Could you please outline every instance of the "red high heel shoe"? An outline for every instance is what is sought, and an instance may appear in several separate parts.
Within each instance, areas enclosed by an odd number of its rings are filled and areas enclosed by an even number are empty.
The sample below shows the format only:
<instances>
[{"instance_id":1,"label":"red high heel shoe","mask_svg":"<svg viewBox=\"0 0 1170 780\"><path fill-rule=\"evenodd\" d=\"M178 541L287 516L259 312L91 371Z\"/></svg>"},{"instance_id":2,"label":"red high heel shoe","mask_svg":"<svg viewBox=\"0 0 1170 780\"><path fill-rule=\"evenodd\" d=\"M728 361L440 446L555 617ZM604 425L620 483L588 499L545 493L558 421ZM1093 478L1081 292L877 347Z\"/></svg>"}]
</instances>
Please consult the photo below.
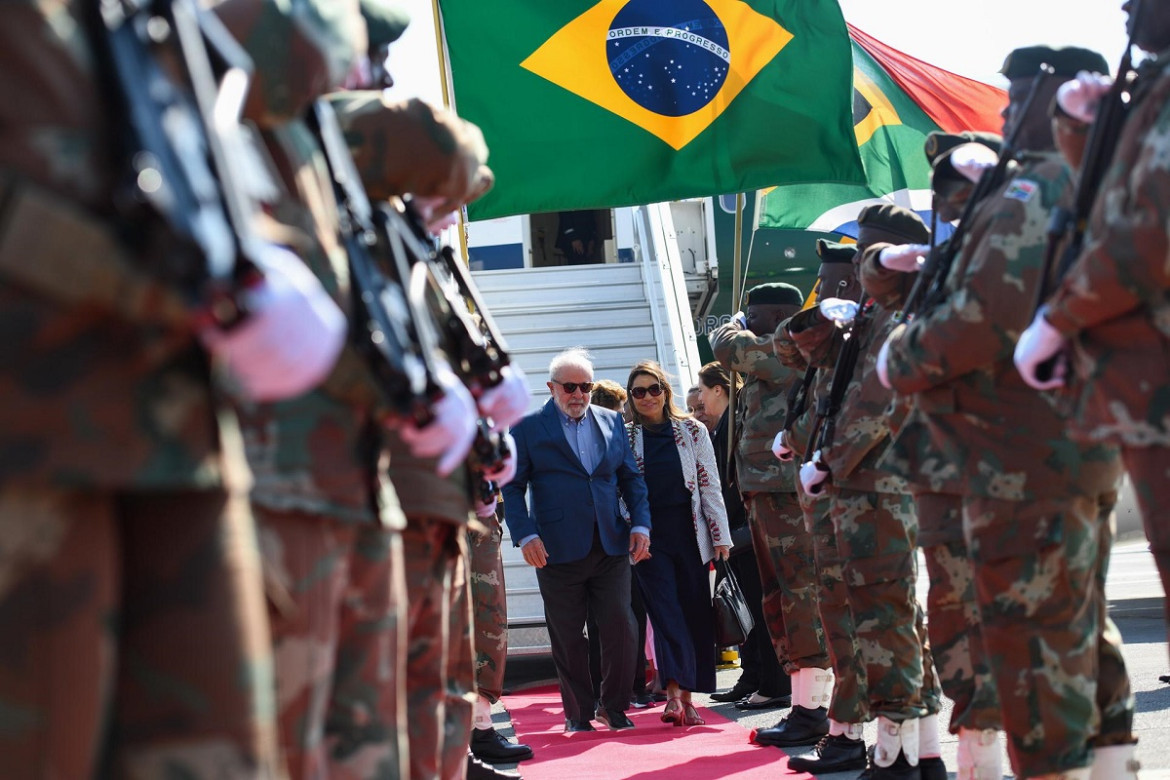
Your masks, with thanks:
<instances>
[{"instance_id":1,"label":"red high heel shoe","mask_svg":"<svg viewBox=\"0 0 1170 780\"><path fill-rule=\"evenodd\" d=\"M683 703L682 714L682 724L688 726L694 726L705 725L705 720L699 716L698 712L691 702L688 701Z\"/></svg>"},{"instance_id":2,"label":"red high heel shoe","mask_svg":"<svg viewBox=\"0 0 1170 780\"><path fill-rule=\"evenodd\" d=\"M684 714L684 710L680 699L676 697L669 699L660 716L661 721L665 723L673 723L674 726L679 727L683 726Z\"/></svg>"}]
</instances>

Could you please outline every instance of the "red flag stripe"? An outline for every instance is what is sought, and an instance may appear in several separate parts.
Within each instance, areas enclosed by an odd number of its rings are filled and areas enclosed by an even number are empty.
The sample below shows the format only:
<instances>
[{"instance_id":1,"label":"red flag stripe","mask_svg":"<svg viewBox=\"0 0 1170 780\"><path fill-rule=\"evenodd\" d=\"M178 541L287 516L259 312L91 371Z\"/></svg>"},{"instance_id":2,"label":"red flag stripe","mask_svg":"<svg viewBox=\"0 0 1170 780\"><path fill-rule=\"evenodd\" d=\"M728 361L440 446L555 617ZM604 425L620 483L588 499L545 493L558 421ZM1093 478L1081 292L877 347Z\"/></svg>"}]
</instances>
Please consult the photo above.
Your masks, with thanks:
<instances>
[{"instance_id":1,"label":"red flag stripe","mask_svg":"<svg viewBox=\"0 0 1170 780\"><path fill-rule=\"evenodd\" d=\"M935 122L945 131L954 133L966 130L978 130L999 133L1002 129L1001 110L1007 105L1007 94L1005 90L955 74L901 52L848 24L849 34L924 111Z\"/></svg>"}]
</instances>

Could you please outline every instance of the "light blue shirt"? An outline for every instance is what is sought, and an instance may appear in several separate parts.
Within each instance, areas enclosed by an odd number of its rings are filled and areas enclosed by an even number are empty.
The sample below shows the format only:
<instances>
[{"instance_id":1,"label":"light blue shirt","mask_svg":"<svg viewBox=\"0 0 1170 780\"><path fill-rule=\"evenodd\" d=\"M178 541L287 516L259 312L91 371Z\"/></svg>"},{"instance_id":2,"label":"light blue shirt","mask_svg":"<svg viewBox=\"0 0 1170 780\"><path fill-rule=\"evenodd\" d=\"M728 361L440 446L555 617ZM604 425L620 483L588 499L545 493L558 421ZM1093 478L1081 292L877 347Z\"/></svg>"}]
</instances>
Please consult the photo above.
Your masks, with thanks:
<instances>
[{"instance_id":1,"label":"light blue shirt","mask_svg":"<svg viewBox=\"0 0 1170 780\"><path fill-rule=\"evenodd\" d=\"M554 401L554 406L561 422L563 432L571 450L576 454L582 465L588 473L592 474L603 457L602 438L598 425L591 409L587 407L584 415L579 419L570 418ZM649 537L649 529L643 526L634 526L630 531ZM520 541L521 548L533 539L539 538L539 534L531 534Z\"/></svg>"}]
</instances>

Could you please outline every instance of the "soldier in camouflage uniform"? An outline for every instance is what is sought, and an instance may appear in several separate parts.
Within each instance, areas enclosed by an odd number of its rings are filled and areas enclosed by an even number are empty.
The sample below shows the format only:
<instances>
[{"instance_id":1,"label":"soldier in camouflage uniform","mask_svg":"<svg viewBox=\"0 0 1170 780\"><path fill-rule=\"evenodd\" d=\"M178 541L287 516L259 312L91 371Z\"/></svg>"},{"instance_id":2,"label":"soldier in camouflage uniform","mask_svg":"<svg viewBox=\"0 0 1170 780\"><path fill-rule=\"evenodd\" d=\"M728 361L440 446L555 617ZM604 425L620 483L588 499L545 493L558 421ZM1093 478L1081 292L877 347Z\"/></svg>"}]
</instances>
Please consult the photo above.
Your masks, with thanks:
<instances>
[{"instance_id":1,"label":"soldier in camouflage uniform","mask_svg":"<svg viewBox=\"0 0 1170 780\"><path fill-rule=\"evenodd\" d=\"M915 597L917 520L904 479L877 466L892 428L897 426L906 412L902 404L891 405L891 393L880 385L874 373L877 353L892 325L894 312L861 294L857 314L851 319L851 339L858 339L855 364L839 364L845 331L822 314L822 308L810 309L787 326L806 359L832 372L838 381L847 380L837 413L822 421L818 438L807 445L811 457L802 467L801 484L812 493L828 479L830 514L843 564L845 586L866 670L870 714L878 718L878 739L865 778L893 778L946 777L936 730L940 701L921 612ZM925 241L930 233L915 213L894 205L867 206L859 215L859 253L874 242L895 237Z\"/></svg>"},{"instance_id":2,"label":"soldier in camouflage uniform","mask_svg":"<svg viewBox=\"0 0 1170 780\"><path fill-rule=\"evenodd\" d=\"M406 686L412 779L461 777L471 758L468 749L475 695L466 527L472 514L472 487L478 480L464 463L447 464L448 457L418 457L405 438L389 430L389 475L397 490L408 523L403 533L409 603ZM394 102L375 92L339 93L331 98L371 199L382 199L411 192L442 198L439 214L481 195L493 182L485 163L487 151L479 129L447 111L433 108L420 101ZM448 395L467 394L461 383L471 380L451 378ZM492 770L477 762L471 762L479 776ZM450 344L444 344L445 355L456 354Z\"/></svg>"},{"instance_id":3,"label":"soldier in camouflage uniform","mask_svg":"<svg viewBox=\"0 0 1170 780\"><path fill-rule=\"evenodd\" d=\"M282 750L294 778L392 778L406 776L405 697L396 682L405 674L405 584L400 531L405 522L392 487L378 476L380 432L387 402L365 361L351 345L321 388L281 403L244 405L240 412L248 458L256 480L250 497L257 520L269 591ZM315 90L338 86L366 48L366 27L355 3L295 2L286 17L268 2L228 2L216 9L254 58L260 91L249 104L287 194L271 215L301 238L296 244L307 265L345 309L353 301L347 256L340 237L339 206L320 142L303 118ZM319 56L330 65L327 75L288 66L298 47L271 46L285 24L320 47ZM405 18L369 3L375 47L381 38L397 39L406 25ZM312 80L303 84L289 73Z\"/></svg>"},{"instance_id":4,"label":"soldier in camouflage uniform","mask_svg":"<svg viewBox=\"0 0 1170 780\"><path fill-rule=\"evenodd\" d=\"M756 732L756 742L784 746L815 744L828 730L826 707L832 676L816 604L816 587L812 537L805 525L796 491L793 465L779 462L771 454L771 443L786 416L788 387L801 376L780 362L773 351L771 336L778 324L799 310L804 300L799 290L787 284L757 285L747 292L745 317L738 316L708 336L714 356L727 370L739 372L745 377L739 403L736 461L740 489L744 494L764 595L763 611L778 658L792 680L793 712L773 727Z\"/></svg>"},{"instance_id":5,"label":"soldier in camouflage uniform","mask_svg":"<svg viewBox=\"0 0 1170 780\"><path fill-rule=\"evenodd\" d=\"M470 582L473 624L473 639L476 686L478 694L474 712L471 748L475 757L490 763L510 763L531 759L534 752L526 745L511 743L494 729L491 717L491 705L499 701L502 695L508 644L508 624L504 568L501 545L503 530L499 515L503 508L494 504L477 506L477 515L485 528L468 531Z\"/></svg>"},{"instance_id":6,"label":"soldier in camouflage uniform","mask_svg":"<svg viewBox=\"0 0 1170 780\"><path fill-rule=\"evenodd\" d=\"M834 674L834 686L828 706L829 733L819 741L811 754L788 759L790 768L815 774L863 769L866 765L865 747L862 741L863 724L871 719L865 668L843 577L843 562L838 552L836 535L831 521L829 493L810 494L798 484L798 491L806 528L812 536L817 583L817 605ZM816 398L828 397L833 371L810 367L786 327L803 312L780 324L773 336L773 349L781 362L797 371L805 371L803 397L804 411L773 443L773 453L783 461L801 463L796 458L805 454L816 414ZM816 246L821 262L817 283L817 298L856 298L859 292L853 268L854 246L818 240ZM802 403L790 394L789 403Z\"/></svg>"},{"instance_id":7,"label":"soldier in camouflage uniform","mask_svg":"<svg viewBox=\"0 0 1170 780\"><path fill-rule=\"evenodd\" d=\"M1115 447L1070 443L1065 436L1067 422L1055 399L1032 394L1009 365L1016 333L1025 326L1042 265L1050 210L1071 196L1071 173L1055 154L1029 154L968 218L967 236L946 281L946 299L892 334L879 362L889 384L900 393L919 393L919 404L930 399L929 434L963 476L962 522L982 620L984 648L997 686L1013 769L1022 778L1089 778L1092 744L1133 743L1129 729L1132 712L1127 680L1104 721L1098 706L1098 657L1104 607L1098 574L1108 553L1102 530L1113 501L1120 468ZM1020 124L1019 145L1027 150L1052 149L1051 131L1042 112L1021 118L1018 108L1042 62L1074 71L1101 58L1089 52L1036 47L1012 52L1003 70L1013 81L1007 125ZM896 266L895 256L916 251L873 246L861 262ZM1045 76L1039 85L1050 97L1062 78Z\"/></svg>"},{"instance_id":8,"label":"soldier in camouflage uniform","mask_svg":"<svg viewBox=\"0 0 1170 780\"><path fill-rule=\"evenodd\" d=\"M162 233L146 218L126 228L116 210L121 180L128 178L115 151L121 113L98 83L99 55L90 34L94 3L8 4L0 22L0 70L10 95L3 105L0 181L6 213L0 244L0 307L9 344L1 363L4 449L10 453L0 474L0 533L2 544L0 703L7 715L0 730L0 762L5 777L121 777L264 778L281 776L274 719L272 663L258 552L246 495L246 472L235 422L215 406L207 357L196 342L196 314L189 289L180 290L168 247L136 251L118 238ZM259 303L241 328L255 334L268 316ZM45 270L45 278L14 281L13 270L21 266ZM244 367L242 386L254 388L258 376ZM226 357L221 340L211 354Z\"/></svg>"},{"instance_id":9,"label":"soldier in camouflage uniform","mask_svg":"<svg viewBox=\"0 0 1170 780\"><path fill-rule=\"evenodd\" d=\"M1035 367L1066 348L1071 353L1075 377L1067 377L1077 402L1072 432L1079 437L1117 443L1135 490L1144 526L1166 592L1170 594L1170 522L1167 517L1170 464L1170 419L1166 394L1170 373L1165 358L1170 332L1166 298L1168 237L1166 195L1170 182L1165 150L1170 146L1170 72L1165 55L1144 63L1130 87L1129 113L1092 209L1083 251L1021 341L1016 361L1027 382L1042 389L1062 382L1060 377L1046 383L1036 377ZM1135 44L1148 53L1165 52L1170 43L1165 2L1147 0L1140 5L1141 24L1136 26ZM1060 124L1083 132L1103 85L1076 114L1062 109ZM1135 28L1132 4L1128 4L1130 30ZM1170 630L1170 599L1166 600L1166 619Z\"/></svg>"},{"instance_id":10,"label":"soldier in camouflage uniform","mask_svg":"<svg viewBox=\"0 0 1170 780\"><path fill-rule=\"evenodd\" d=\"M964 477L957 463L932 440L926 419L933 409L929 395L915 395L901 399L910 406L906 418L894 433L880 465L905 476L914 495L918 522L918 544L923 550L930 583L927 598L928 630L932 654L943 691L954 703L948 729L959 736L958 766L960 777L978 780L1002 778L1002 760L997 731L1001 728L998 697L983 648L979 610L960 517ZM948 155L959 145L976 141L998 150L1000 138L965 133L956 135L930 134L924 151L933 168L934 203L939 221L957 220L974 185L951 166ZM888 310L902 309L914 277L873 263L861 263L860 276L866 291Z\"/></svg>"}]
</instances>

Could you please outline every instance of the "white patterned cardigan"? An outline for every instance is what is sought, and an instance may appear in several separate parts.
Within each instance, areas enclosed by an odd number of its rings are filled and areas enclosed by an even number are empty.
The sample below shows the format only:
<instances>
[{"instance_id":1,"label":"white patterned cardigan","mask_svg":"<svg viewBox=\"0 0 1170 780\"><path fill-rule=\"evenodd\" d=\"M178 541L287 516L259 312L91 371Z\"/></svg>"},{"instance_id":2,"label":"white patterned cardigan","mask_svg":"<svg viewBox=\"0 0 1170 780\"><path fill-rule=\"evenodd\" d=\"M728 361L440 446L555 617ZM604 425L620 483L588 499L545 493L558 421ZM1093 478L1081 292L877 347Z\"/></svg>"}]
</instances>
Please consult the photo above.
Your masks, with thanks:
<instances>
[{"instance_id":1,"label":"white patterned cardigan","mask_svg":"<svg viewBox=\"0 0 1170 780\"><path fill-rule=\"evenodd\" d=\"M722 496L714 450L707 429L692 418L676 419L671 418L675 443L679 451L684 482L691 495L692 515L699 551L704 564L714 558L714 546L731 544L726 511ZM643 430L640 424L626 423L626 429L630 444L640 471L645 474Z\"/></svg>"}]
</instances>

